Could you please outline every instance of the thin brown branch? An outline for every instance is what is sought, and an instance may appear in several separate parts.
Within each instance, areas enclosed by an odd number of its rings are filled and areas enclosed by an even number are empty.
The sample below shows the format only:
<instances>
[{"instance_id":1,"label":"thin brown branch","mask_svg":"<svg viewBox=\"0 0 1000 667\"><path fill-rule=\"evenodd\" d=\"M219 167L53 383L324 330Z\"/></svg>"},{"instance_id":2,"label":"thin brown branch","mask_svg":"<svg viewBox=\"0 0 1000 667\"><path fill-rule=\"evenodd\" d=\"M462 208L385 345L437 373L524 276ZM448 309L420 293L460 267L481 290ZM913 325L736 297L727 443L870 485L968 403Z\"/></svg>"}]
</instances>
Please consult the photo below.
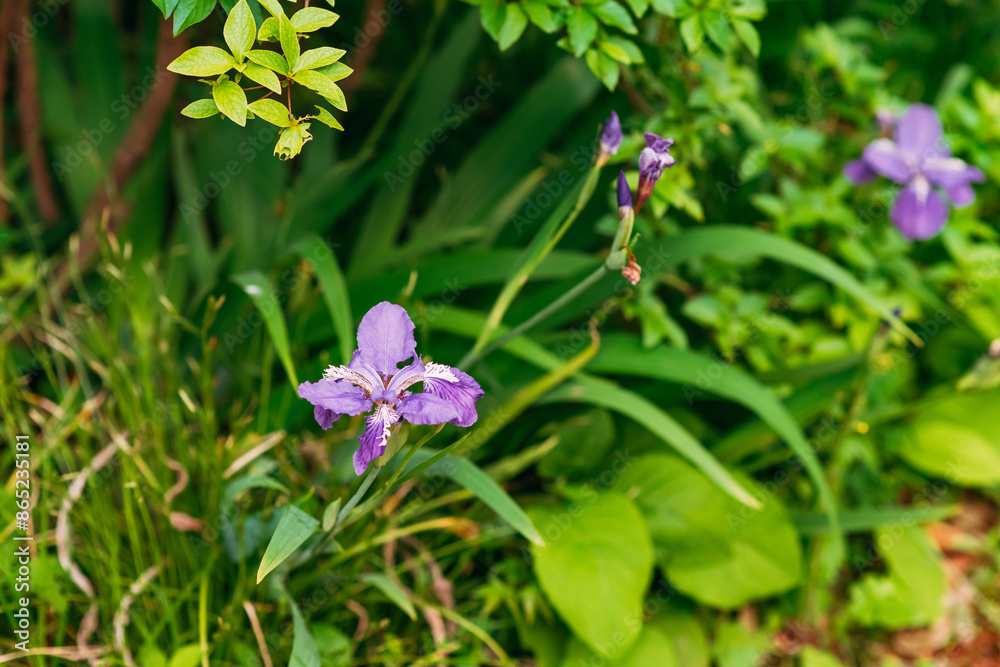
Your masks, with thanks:
<instances>
[{"instance_id":1,"label":"thin brown branch","mask_svg":"<svg viewBox=\"0 0 1000 667\"><path fill-rule=\"evenodd\" d=\"M351 55L350 66L354 69L354 73L340 84L343 92L347 95L357 89L364 77L364 73L376 53L378 45L384 35L387 24L380 20L380 16L385 15L386 0L366 0L366 9L361 29L363 34L370 37L367 42L357 47ZM377 26L375 34L371 35L367 32L369 25Z\"/></svg>"},{"instance_id":2,"label":"thin brown branch","mask_svg":"<svg viewBox=\"0 0 1000 667\"><path fill-rule=\"evenodd\" d=\"M16 18L17 2L10 1L0 4L0 39L13 33ZM9 55L8 40L4 38L0 46L0 111L2 111L6 94L8 78L8 69ZM4 129L3 122L3 114L0 112L0 184L5 180L5 166L3 152ZM0 195L0 224L6 224L8 220L7 202Z\"/></svg>"},{"instance_id":3,"label":"thin brown branch","mask_svg":"<svg viewBox=\"0 0 1000 667\"><path fill-rule=\"evenodd\" d=\"M46 222L54 222L58 217L58 209L52 186L40 133L40 108L38 96L37 68L34 47L34 36L19 43L21 47L15 59L17 75L17 102L19 110L21 127L26 149L29 159L29 171L39 211ZM16 15L22 24L31 24L31 9L29 0L7 0L17 7Z\"/></svg>"}]
</instances>

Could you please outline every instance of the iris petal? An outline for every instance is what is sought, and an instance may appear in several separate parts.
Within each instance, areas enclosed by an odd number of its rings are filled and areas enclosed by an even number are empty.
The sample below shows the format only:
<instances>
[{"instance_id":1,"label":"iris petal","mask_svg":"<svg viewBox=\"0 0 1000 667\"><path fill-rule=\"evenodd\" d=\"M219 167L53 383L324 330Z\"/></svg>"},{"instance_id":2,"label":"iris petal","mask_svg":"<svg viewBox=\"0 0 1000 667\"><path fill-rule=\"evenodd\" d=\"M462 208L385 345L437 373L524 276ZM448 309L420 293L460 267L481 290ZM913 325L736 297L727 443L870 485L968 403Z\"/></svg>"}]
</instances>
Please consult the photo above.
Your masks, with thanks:
<instances>
[{"instance_id":1,"label":"iris petal","mask_svg":"<svg viewBox=\"0 0 1000 667\"><path fill-rule=\"evenodd\" d=\"M366 397L364 389L344 381L336 381L324 379L315 383L305 382L301 383L298 388L299 395L317 407L327 411L322 413L314 409L314 415L321 426L326 429L342 415L359 415L371 409L372 403L371 399Z\"/></svg>"},{"instance_id":2,"label":"iris petal","mask_svg":"<svg viewBox=\"0 0 1000 667\"><path fill-rule=\"evenodd\" d=\"M940 120L935 110L928 105L918 103L910 106L897 124L895 132L895 142L902 151L919 156L925 160L935 156L948 155L949 151L943 140L943 134Z\"/></svg>"},{"instance_id":3,"label":"iris petal","mask_svg":"<svg viewBox=\"0 0 1000 667\"><path fill-rule=\"evenodd\" d=\"M368 311L359 325L357 333L358 351L354 357L361 363L372 368L383 376L393 375L398 369L398 364L411 358L415 355L416 342L414 336L414 325L403 308L389 302L381 302Z\"/></svg>"},{"instance_id":4,"label":"iris petal","mask_svg":"<svg viewBox=\"0 0 1000 667\"><path fill-rule=\"evenodd\" d=\"M946 223L948 216L948 206L926 182L920 183L920 178L902 189L890 212L890 219L903 235L910 240L922 240L931 238L939 233Z\"/></svg>"},{"instance_id":5,"label":"iris petal","mask_svg":"<svg viewBox=\"0 0 1000 667\"><path fill-rule=\"evenodd\" d=\"M463 427L472 426L478 419L475 402L485 394L479 384L470 376L455 368L441 364L430 363L426 367L423 381L424 393L439 397L448 401L456 407L458 412L458 419L448 420L457 425Z\"/></svg>"},{"instance_id":6,"label":"iris petal","mask_svg":"<svg viewBox=\"0 0 1000 667\"><path fill-rule=\"evenodd\" d=\"M358 476L364 473L370 463L383 454L390 435L390 426L398 421L399 417L395 410L389 404L378 404L375 411L365 418L366 424L366 430L358 437L360 445L353 457L353 463L355 471Z\"/></svg>"}]
</instances>

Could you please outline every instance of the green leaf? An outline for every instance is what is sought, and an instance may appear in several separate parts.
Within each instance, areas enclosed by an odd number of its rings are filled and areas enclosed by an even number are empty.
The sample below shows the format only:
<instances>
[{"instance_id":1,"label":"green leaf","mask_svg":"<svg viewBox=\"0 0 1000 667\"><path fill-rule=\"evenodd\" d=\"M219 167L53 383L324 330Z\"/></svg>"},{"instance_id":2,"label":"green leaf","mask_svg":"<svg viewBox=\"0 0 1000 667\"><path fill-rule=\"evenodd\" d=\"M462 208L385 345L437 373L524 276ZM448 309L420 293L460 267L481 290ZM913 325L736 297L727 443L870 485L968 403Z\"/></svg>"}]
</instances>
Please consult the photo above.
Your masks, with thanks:
<instances>
[{"instance_id":1,"label":"green leaf","mask_svg":"<svg viewBox=\"0 0 1000 667\"><path fill-rule=\"evenodd\" d=\"M321 660L316 643L297 605L290 595L286 595L286 599L289 603L292 612L294 636L292 650L289 660L289 667L321 667Z\"/></svg>"},{"instance_id":2,"label":"green leaf","mask_svg":"<svg viewBox=\"0 0 1000 667\"><path fill-rule=\"evenodd\" d=\"M294 505L288 505L280 520L270 541L260 564L257 575L257 584L261 582L265 576L284 561L310 537L315 533L319 525L318 521Z\"/></svg>"},{"instance_id":3,"label":"green leaf","mask_svg":"<svg viewBox=\"0 0 1000 667\"><path fill-rule=\"evenodd\" d=\"M500 30L498 42L499 46L502 51L507 49L519 39L527 25L527 16L520 5L516 3L508 3L504 21Z\"/></svg>"},{"instance_id":4,"label":"green leaf","mask_svg":"<svg viewBox=\"0 0 1000 667\"><path fill-rule=\"evenodd\" d=\"M679 25L680 34L689 52L694 53L701 47L704 41L704 30L700 18L696 15L692 15L682 20Z\"/></svg>"},{"instance_id":5,"label":"green leaf","mask_svg":"<svg viewBox=\"0 0 1000 667\"><path fill-rule=\"evenodd\" d=\"M761 40L758 32L753 24L746 20L742 19L737 19L733 21L733 28L741 41L755 57L759 57L761 44Z\"/></svg>"},{"instance_id":6,"label":"green leaf","mask_svg":"<svg viewBox=\"0 0 1000 667\"><path fill-rule=\"evenodd\" d=\"M167 66L168 71L183 75L197 77L208 77L221 75L233 68L237 63L230 54L220 48L208 46L191 48L183 53Z\"/></svg>"},{"instance_id":7,"label":"green leaf","mask_svg":"<svg viewBox=\"0 0 1000 667\"><path fill-rule=\"evenodd\" d=\"M923 344L920 338L866 287L847 271L824 255L794 241L772 233L733 225L718 224L707 227L688 230L670 238L670 256L655 261L660 265L657 270L666 270L691 259L719 255L731 258L766 257L790 265L817 276L839 287L856 298L885 319L894 328L919 346ZM648 266L649 262L645 262L640 258L640 265Z\"/></svg>"},{"instance_id":8,"label":"green leaf","mask_svg":"<svg viewBox=\"0 0 1000 667\"><path fill-rule=\"evenodd\" d=\"M653 573L653 550L646 524L635 504L624 495L606 493L574 506L538 507L533 509L532 514L548 539L547 547L532 547L535 572L547 597L573 632L593 649L606 657L629 648L638 638L641 627L643 599Z\"/></svg>"},{"instance_id":9,"label":"green leaf","mask_svg":"<svg viewBox=\"0 0 1000 667\"><path fill-rule=\"evenodd\" d=\"M942 477L965 486L991 487L1000 484L1000 431L996 426L997 406L1000 406L1000 392L992 391L978 394L947 396L922 409L917 417L901 431L898 450L902 458L917 468L929 474Z\"/></svg>"},{"instance_id":10,"label":"green leaf","mask_svg":"<svg viewBox=\"0 0 1000 667\"><path fill-rule=\"evenodd\" d=\"M384 594L395 604L408 615L410 619L415 621L417 618L416 610L412 601L400 587L397 583L385 575L380 573L364 573L359 578L360 581L374 586Z\"/></svg>"},{"instance_id":11,"label":"green leaf","mask_svg":"<svg viewBox=\"0 0 1000 667\"><path fill-rule=\"evenodd\" d=\"M641 18L649 8L650 0L626 0L629 6L637 17Z\"/></svg>"},{"instance_id":12,"label":"green leaf","mask_svg":"<svg viewBox=\"0 0 1000 667\"><path fill-rule=\"evenodd\" d=\"M274 153L282 160L290 159L297 156L301 151L304 144L311 140L313 136L309 133L310 123L299 122L291 127L286 128L281 131Z\"/></svg>"},{"instance_id":13,"label":"green leaf","mask_svg":"<svg viewBox=\"0 0 1000 667\"><path fill-rule=\"evenodd\" d=\"M238 61L242 62L245 54L252 48L255 38L257 29L253 15L246 0L240 0L230 13L224 26L224 37L227 44Z\"/></svg>"},{"instance_id":14,"label":"green leaf","mask_svg":"<svg viewBox=\"0 0 1000 667\"><path fill-rule=\"evenodd\" d=\"M167 667L198 667L202 662L202 654L201 647L196 643L180 647L172 656Z\"/></svg>"},{"instance_id":15,"label":"green leaf","mask_svg":"<svg viewBox=\"0 0 1000 667\"><path fill-rule=\"evenodd\" d=\"M705 632L694 613L694 609L689 604L679 608L675 603L661 607L659 612L650 620L649 624L657 628L672 640L675 656L680 667L709 667L710 661L709 645Z\"/></svg>"},{"instance_id":16,"label":"green leaf","mask_svg":"<svg viewBox=\"0 0 1000 667\"><path fill-rule=\"evenodd\" d=\"M329 79L334 82L341 80L352 74L354 70L341 62L337 62L330 65L326 66L317 70L315 70Z\"/></svg>"},{"instance_id":17,"label":"green leaf","mask_svg":"<svg viewBox=\"0 0 1000 667\"><path fill-rule=\"evenodd\" d=\"M525 0L521 5L532 22L547 33L552 33L562 27L562 21L558 19L550 7L542 2L535 0Z\"/></svg>"},{"instance_id":18,"label":"green leaf","mask_svg":"<svg viewBox=\"0 0 1000 667\"><path fill-rule=\"evenodd\" d=\"M249 104L248 109L257 116L272 124L282 128L291 126L291 119L287 107L276 100L270 99L262 99Z\"/></svg>"},{"instance_id":19,"label":"green leaf","mask_svg":"<svg viewBox=\"0 0 1000 667\"><path fill-rule=\"evenodd\" d=\"M425 469L428 474L440 474L448 477L471 492L529 541L536 545L545 544L534 524L521 508L494 480L471 461L455 456L445 455ZM434 450L425 448L417 451L411 459L415 466L429 460L439 453Z\"/></svg>"},{"instance_id":20,"label":"green leaf","mask_svg":"<svg viewBox=\"0 0 1000 667\"><path fill-rule=\"evenodd\" d=\"M684 0L652 0L652 5L655 11L660 14L676 18Z\"/></svg>"},{"instance_id":21,"label":"green leaf","mask_svg":"<svg viewBox=\"0 0 1000 667\"><path fill-rule=\"evenodd\" d=\"M309 50L301 54L296 70L302 70L317 69L337 62L346 52L344 49L337 49L330 47L322 47Z\"/></svg>"},{"instance_id":22,"label":"green leaf","mask_svg":"<svg viewBox=\"0 0 1000 667\"><path fill-rule=\"evenodd\" d=\"M212 86L213 98L220 111L227 117L240 126L246 126L247 102L246 95L242 88L231 80L227 80Z\"/></svg>"},{"instance_id":23,"label":"green leaf","mask_svg":"<svg viewBox=\"0 0 1000 667\"><path fill-rule=\"evenodd\" d=\"M944 597L947 591L947 579L941 554L926 532L919 526L896 524L878 529L874 535L874 541L887 565L889 575L869 574L851 585L848 615L865 625L896 629L934 624L944 612ZM855 565L866 569L876 564L861 555L862 562L856 560Z\"/></svg>"},{"instance_id":24,"label":"green leaf","mask_svg":"<svg viewBox=\"0 0 1000 667\"><path fill-rule=\"evenodd\" d=\"M247 63L244 67L242 74L251 80L259 84L264 86L273 92L279 94L281 93L281 84L276 74L271 70L254 63Z\"/></svg>"},{"instance_id":25,"label":"green leaf","mask_svg":"<svg viewBox=\"0 0 1000 667\"><path fill-rule=\"evenodd\" d=\"M294 246L295 250L308 262L316 274L322 294L337 334L341 363L345 365L351 361L355 343L355 329L346 282L343 273L335 256L326 242L316 235L310 235Z\"/></svg>"},{"instance_id":26,"label":"green leaf","mask_svg":"<svg viewBox=\"0 0 1000 667\"><path fill-rule=\"evenodd\" d=\"M677 589L706 604L730 609L738 607L751 600L784 592L800 583L802 565L799 538L785 509L774 495L766 496L762 508L757 510L742 506L724 494L705 477L675 456L664 454L650 454L639 458L625 469L613 488L634 498L645 516L654 542L660 548L658 560Z\"/></svg>"},{"instance_id":27,"label":"green leaf","mask_svg":"<svg viewBox=\"0 0 1000 667\"><path fill-rule=\"evenodd\" d=\"M637 34L637 29L627 9L614 0L609 0L598 6L590 9L602 23L619 28L628 34Z\"/></svg>"},{"instance_id":28,"label":"green leaf","mask_svg":"<svg viewBox=\"0 0 1000 667\"><path fill-rule=\"evenodd\" d=\"M843 667L843 663L834 655L811 646L807 645L803 649L800 655L800 667Z\"/></svg>"},{"instance_id":29,"label":"green leaf","mask_svg":"<svg viewBox=\"0 0 1000 667\"><path fill-rule=\"evenodd\" d=\"M283 15L279 18L279 35L282 52L283 52L291 71L295 70L297 66L300 53L300 46L297 34L292 24L288 18Z\"/></svg>"},{"instance_id":30,"label":"green leaf","mask_svg":"<svg viewBox=\"0 0 1000 667\"><path fill-rule=\"evenodd\" d=\"M574 54L578 57L582 55L593 41L597 34L598 23L594 15L581 6L574 6L570 11L567 18L567 26L569 38Z\"/></svg>"},{"instance_id":31,"label":"green leaf","mask_svg":"<svg viewBox=\"0 0 1000 667\"><path fill-rule=\"evenodd\" d=\"M480 10L481 24L486 31L495 41L499 41L500 32L505 21L508 4L502 0L483 0L480 6Z\"/></svg>"},{"instance_id":32,"label":"green leaf","mask_svg":"<svg viewBox=\"0 0 1000 667\"><path fill-rule=\"evenodd\" d=\"M279 39L280 27L279 19L272 16L263 21L258 34L258 40L264 42L276 41Z\"/></svg>"},{"instance_id":33,"label":"green leaf","mask_svg":"<svg viewBox=\"0 0 1000 667\"><path fill-rule=\"evenodd\" d=\"M203 20L209 16L216 6L216 0L180 0L173 15L173 32L175 36L187 28Z\"/></svg>"},{"instance_id":34,"label":"green leaf","mask_svg":"<svg viewBox=\"0 0 1000 667\"><path fill-rule=\"evenodd\" d=\"M144 667L167 667L167 660L166 656L159 648L152 644L144 644L136 657L138 661ZM199 663L200 661L200 653L199 655Z\"/></svg>"},{"instance_id":35,"label":"green leaf","mask_svg":"<svg viewBox=\"0 0 1000 667\"><path fill-rule=\"evenodd\" d=\"M696 353L663 346L649 350L643 349L639 341L632 336L612 334L604 337L598 353L588 366L591 371L654 378L682 385L690 403L693 398L706 392L722 396L739 403L753 411L782 437L801 461L817 490L831 525L838 526L835 498L826 479L826 474L813 448L804 436L795 419L770 390L736 367Z\"/></svg>"},{"instance_id":36,"label":"green leaf","mask_svg":"<svg viewBox=\"0 0 1000 667\"><path fill-rule=\"evenodd\" d=\"M591 70L604 84L610 90L614 90L619 79L620 74L619 65L612 58L598 50L594 49L589 49L586 53L586 61Z\"/></svg>"},{"instance_id":37,"label":"green leaf","mask_svg":"<svg viewBox=\"0 0 1000 667\"><path fill-rule=\"evenodd\" d=\"M266 9L270 13L272 17L276 18L284 15L284 12L278 0L258 0L258 3Z\"/></svg>"},{"instance_id":38,"label":"green leaf","mask_svg":"<svg viewBox=\"0 0 1000 667\"><path fill-rule=\"evenodd\" d=\"M334 129L342 130L343 132L344 128L342 125L332 114L332 113L323 107L316 105L318 113L312 117L321 122Z\"/></svg>"},{"instance_id":39,"label":"green leaf","mask_svg":"<svg viewBox=\"0 0 1000 667\"><path fill-rule=\"evenodd\" d=\"M272 51L266 50L252 50L247 53L248 60L258 65L266 68L279 74L286 75L289 73L288 63L282 55Z\"/></svg>"},{"instance_id":40,"label":"green leaf","mask_svg":"<svg viewBox=\"0 0 1000 667\"><path fill-rule=\"evenodd\" d=\"M600 46L601 50L614 59L625 64L641 64L645 62L644 57L640 49L630 40L617 36L611 36L600 42Z\"/></svg>"},{"instance_id":41,"label":"green leaf","mask_svg":"<svg viewBox=\"0 0 1000 667\"><path fill-rule=\"evenodd\" d=\"M181 114L185 116L198 119L212 117L220 112L214 100L210 99L201 99L191 103L181 110Z\"/></svg>"},{"instance_id":42,"label":"green leaf","mask_svg":"<svg viewBox=\"0 0 1000 667\"><path fill-rule=\"evenodd\" d=\"M705 11L702 17L705 30L709 37L721 50L725 51L729 50L732 37L732 31L725 14L720 9L711 9Z\"/></svg>"},{"instance_id":43,"label":"green leaf","mask_svg":"<svg viewBox=\"0 0 1000 667\"><path fill-rule=\"evenodd\" d=\"M347 111L346 101L342 90L328 78L319 72L310 70L296 72L293 76L293 80L308 88L317 92L325 98L336 108L342 111Z\"/></svg>"},{"instance_id":44,"label":"green leaf","mask_svg":"<svg viewBox=\"0 0 1000 667\"><path fill-rule=\"evenodd\" d=\"M291 493L285 486L273 478L261 475L245 475L229 482L225 487L219 507L219 514L223 516L227 515L237 497L244 491L255 488L265 488L279 491L286 494Z\"/></svg>"},{"instance_id":45,"label":"green leaf","mask_svg":"<svg viewBox=\"0 0 1000 667\"><path fill-rule=\"evenodd\" d=\"M339 19L339 15L331 11L322 8L314 7L307 7L295 13L291 18L291 22L296 31L300 33L308 33L322 28L331 26Z\"/></svg>"},{"instance_id":46,"label":"green leaf","mask_svg":"<svg viewBox=\"0 0 1000 667\"><path fill-rule=\"evenodd\" d=\"M291 356L287 331L285 321L273 287L267 276L255 270L233 276L232 280L238 284L245 291L261 313L270 334L277 353L285 368L293 388L297 388L298 382Z\"/></svg>"}]
</instances>

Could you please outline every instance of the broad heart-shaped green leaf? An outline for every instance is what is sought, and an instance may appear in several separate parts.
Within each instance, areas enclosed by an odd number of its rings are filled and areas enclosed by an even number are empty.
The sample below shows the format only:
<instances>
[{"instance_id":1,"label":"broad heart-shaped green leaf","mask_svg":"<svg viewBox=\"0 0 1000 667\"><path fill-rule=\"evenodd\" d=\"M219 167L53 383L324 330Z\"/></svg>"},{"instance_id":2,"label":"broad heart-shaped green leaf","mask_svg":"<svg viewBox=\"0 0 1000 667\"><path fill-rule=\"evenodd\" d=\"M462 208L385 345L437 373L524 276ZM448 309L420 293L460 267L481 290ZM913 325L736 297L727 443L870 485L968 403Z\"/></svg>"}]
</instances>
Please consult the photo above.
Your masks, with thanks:
<instances>
[{"instance_id":1,"label":"broad heart-shaped green leaf","mask_svg":"<svg viewBox=\"0 0 1000 667\"><path fill-rule=\"evenodd\" d=\"M292 126L288 108L276 100L270 99L262 99L251 103L248 106L249 110L257 116L272 124L282 128Z\"/></svg>"},{"instance_id":2,"label":"broad heart-shaped green leaf","mask_svg":"<svg viewBox=\"0 0 1000 667\"><path fill-rule=\"evenodd\" d=\"M440 474L448 477L474 494L520 534L537 546L544 544L543 540L531 519L511 497L494 480L471 461L457 456L445 455L425 469L428 474ZM415 452L412 458L413 468L439 454L437 450L424 448Z\"/></svg>"},{"instance_id":3,"label":"broad heart-shaped green leaf","mask_svg":"<svg viewBox=\"0 0 1000 667\"><path fill-rule=\"evenodd\" d=\"M322 8L314 7L306 7L295 13L291 18L291 22L296 31L300 33L308 33L322 28L331 26L339 19L339 15L331 11Z\"/></svg>"},{"instance_id":4,"label":"broad heart-shaped green leaf","mask_svg":"<svg viewBox=\"0 0 1000 667\"><path fill-rule=\"evenodd\" d=\"M516 3L508 3L504 21L500 31L498 43L501 50L505 50L515 43L520 37L527 25L527 16L521 6Z\"/></svg>"},{"instance_id":5,"label":"broad heart-shaped green leaf","mask_svg":"<svg viewBox=\"0 0 1000 667\"><path fill-rule=\"evenodd\" d=\"M307 70L298 72L293 76L293 80L308 88L317 92L325 98L336 108L342 111L347 111L346 101L342 90L328 78L319 72L310 70Z\"/></svg>"},{"instance_id":6,"label":"broad heart-shaped green leaf","mask_svg":"<svg viewBox=\"0 0 1000 667\"><path fill-rule=\"evenodd\" d=\"M285 368L293 389L298 387L297 375L292 361L287 329L281 308L275 294L275 290L270 280L261 272L255 270L232 276L232 280L238 284L245 291L261 313L277 353Z\"/></svg>"},{"instance_id":7,"label":"broad heart-shaped green leaf","mask_svg":"<svg viewBox=\"0 0 1000 667\"><path fill-rule=\"evenodd\" d=\"M702 475L678 458L667 454L651 454L641 457L627 468L615 483L614 490L633 496L647 519L650 532L658 549L658 560L677 589L704 603L723 608L736 608L751 600L784 592L798 584L801 576L801 558L799 538L785 509L775 497L766 497L760 511L737 504Z\"/></svg>"},{"instance_id":8,"label":"broad heart-shaped green leaf","mask_svg":"<svg viewBox=\"0 0 1000 667\"><path fill-rule=\"evenodd\" d=\"M208 46L189 48L166 67L169 71L179 74L196 77L208 77L221 75L233 68L236 63L232 56L220 48Z\"/></svg>"},{"instance_id":9,"label":"broad heart-shaped green leaf","mask_svg":"<svg viewBox=\"0 0 1000 667\"><path fill-rule=\"evenodd\" d=\"M288 64L283 55L273 51L265 50L252 50L247 53L248 59L254 63L280 74L287 75L289 72Z\"/></svg>"},{"instance_id":10,"label":"broad heart-shaped green leaf","mask_svg":"<svg viewBox=\"0 0 1000 667\"><path fill-rule=\"evenodd\" d=\"M851 585L848 613L853 620L867 626L895 629L933 624L944 611L944 596L947 590L947 578L940 553L926 532L919 526L900 524L879 528L874 535L874 541L888 568L888 575L868 574ZM865 556L860 556L854 566L867 569L875 564Z\"/></svg>"},{"instance_id":11,"label":"broad heart-shaped green leaf","mask_svg":"<svg viewBox=\"0 0 1000 667\"><path fill-rule=\"evenodd\" d=\"M247 100L245 93L241 87L232 81L225 81L212 86L213 100L223 114L234 122L241 126L246 126Z\"/></svg>"},{"instance_id":12,"label":"broad heart-shaped green leaf","mask_svg":"<svg viewBox=\"0 0 1000 667\"><path fill-rule=\"evenodd\" d=\"M828 484L823 468L812 447L806 440L796 420L769 389L738 368L692 352L664 346L646 350L634 336L616 335L603 336L600 349L588 366L588 370L611 374L648 377L681 384L689 401L705 393L722 396L745 406L754 412L785 440L791 450L799 457L818 492L832 527L839 524L834 495Z\"/></svg>"},{"instance_id":13,"label":"broad heart-shaped green leaf","mask_svg":"<svg viewBox=\"0 0 1000 667\"><path fill-rule=\"evenodd\" d=\"M240 0L231 11L224 26L224 37L227 44L238 60L242 61L245 53L251 49L254 43L257 29L254 17L246 0Z\"/></svg>"},{"instance_id":14,"label":"broad heart-shaped green leaf","mask_svg":"<svg viewBox=\"0 0 1000 667\"><path fill-rule=\"evenodd\" d=\"M299 70L317 69L337 62L346 52L345 50L328 47L321 47L301 53L297 68Z\"/></svg>"},{"instance_id":15,"label":"broad heart-shaped green leaf","mask_svg":"<svg viewBox=\"0 0 1000 667\"><path fill-rule=\"evenodd\" d=\"M257 575L257 583L287 558L311 536L315 533L320 522L293 505L288 505L278 524L266 550L259 567Z\"/></svg>"},{"instance_id":16,"label":"broad heart-shaped green leaf","mask_svg":"<svg viewBox=\"0 0 1000 667\"><path fill-rule=\"evenodd\" d=\"M567 27L570 41L574 54L578 57L582 55L593 41L597 34L598 23L593 14L582 6L571 7L567 19Z\"/></svg>"},{"instance_id":17,"label":"broad heart-shaped green leaf","mask_svg":"<svg viewBox=\"0 0 1000 667\"><path fill-rule=\"evenodd\" d=\"M282 51L288 63L290 70L294 71L297 66L298 60L300 53L300 46L296 32L289 19L283 15L278 18L279 24L279 38Z\"/></svg>"},{"instance_id":18,"label":"broad heart-shaped green leaf","mask_svg":"<svg viewBox=\"0 0 1000 667\"><path fill-rule=\"evenodd\" d=\"M185 116L198 119L207 118L215 115L221 112L213 99L201 99L191 103L181 110L181 114Z\"/></svg>"},{"instance_id":19,"label":"broad heart-shaped green leaf","mask_svg":"<svg viewBox=\"0 0 1000 667\"><path fill-rule=\"evenodd\" d=\"M364 573L359 578L360 581L372 585L378 589L395 604L408 615L410 619L415 621L417 617L416 611L413 602L399 586L397 583L385 575L380 573Z\"/></svg>"},{"instance_id":20,"label":"broad heart-shaped green leaf","mask_svg":"<svg viewBox=\"0 0 1000 667\"><path fill-rule=\"evenodd\" d=\"M271 70L254 63L245 63L242 74L251 80L259 84L264 86L273 92L279 94L281 93L281 84L275 73Z\"/></svg>"},{"instance_id":21,"label":"broad heart-shaped green leaf","mask_svg":"<svg viewBox=\"0 0 1000 667\"><path fill-rule=\"evenodd\" d=\"M614 667L694 667L685 663L679 662L671 637L657 627L648 625L643 627L637 640L625 651L616 650L610 653L611 663ZM573 638L567 645L562 667L577 667L581 665L607 665L609 660L594 651L585 643L577 638Z\"/></svg>"},{"instance_id":22,"label":"broad heart-shaped green leaf","mask_svg":"<svg viewBox=\"0 0 1000 667\"><path fill-rule=\"evenodd\" d=\"M573 632L592 649L607 657L623 655L637 640L641 629L643 600L653 572L653 551L647 526L636 505L624 495L609 492L571 506L537 507L531 511L548 545L533 548L535 572L547 597Z\"/></svg>"},{"instance_id":23,"label":"broad heart-shaped green leaf","mask_svg":"<svg viewBox=\"0 0 1000 667\"><path fill-rule=\"evenodd\" d=\"M988 487L1000 484L1000 431L997 427L997 417L1000 406L1000 392L991 391L979 394L948 396L921 410L918 416L901 431L899 454L910 464L929 474L940 476L963 485Z\"/></svg>"}]
</instances>

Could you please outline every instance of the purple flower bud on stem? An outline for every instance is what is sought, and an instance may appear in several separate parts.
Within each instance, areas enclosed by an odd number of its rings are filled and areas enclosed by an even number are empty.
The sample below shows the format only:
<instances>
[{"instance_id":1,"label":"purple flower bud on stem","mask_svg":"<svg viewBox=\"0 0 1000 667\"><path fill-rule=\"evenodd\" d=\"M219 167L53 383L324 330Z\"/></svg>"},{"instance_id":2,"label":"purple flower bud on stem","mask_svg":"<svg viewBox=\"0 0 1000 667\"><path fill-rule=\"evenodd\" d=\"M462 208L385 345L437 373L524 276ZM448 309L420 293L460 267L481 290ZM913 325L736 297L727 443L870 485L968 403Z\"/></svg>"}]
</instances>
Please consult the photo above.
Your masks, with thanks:
<instances>
[{"instance_id":1,"label":"purple flower bud on stem","mask_svg":"<svg viewBox=\"0 0 1000 667\"><path fill-rule=\"evenodd\" d=\"M616 112L612 111L603 127L600 138L600 152L598 156L598 164L602 166L606 164L608 156L616 154L623 140L623 133L620 121Z\"/></svg>"},{"instance_id":2,"label":"purple flower bud on stem","mask_svg":"<svg viewBox=\"0 0 1000 667\"><path fill-rule=\"evenodd\" d=\"M640 153L639 163L640 177L637 194L638 200L635 207L636 213L640 210L649 197L655 184L665 169L671 167L675 164L675 160L670 154L669 149L673 142L673 138L663 139L652 133L646 133L644 137L647 145Z\"/></svg>"},{"instance_id":3,"label":"purple flower bud on stem","mask_svg":"<svg viewBox=\"0 0 1000 667\"><path fill-rule=\"evenodd\" d=\"M620 211L620 218L624 217L622 209L633 208L633 202L631 190L627 182L623 169L619 174L616 189L618 206Z\"/></svg>"}]
</instances>

